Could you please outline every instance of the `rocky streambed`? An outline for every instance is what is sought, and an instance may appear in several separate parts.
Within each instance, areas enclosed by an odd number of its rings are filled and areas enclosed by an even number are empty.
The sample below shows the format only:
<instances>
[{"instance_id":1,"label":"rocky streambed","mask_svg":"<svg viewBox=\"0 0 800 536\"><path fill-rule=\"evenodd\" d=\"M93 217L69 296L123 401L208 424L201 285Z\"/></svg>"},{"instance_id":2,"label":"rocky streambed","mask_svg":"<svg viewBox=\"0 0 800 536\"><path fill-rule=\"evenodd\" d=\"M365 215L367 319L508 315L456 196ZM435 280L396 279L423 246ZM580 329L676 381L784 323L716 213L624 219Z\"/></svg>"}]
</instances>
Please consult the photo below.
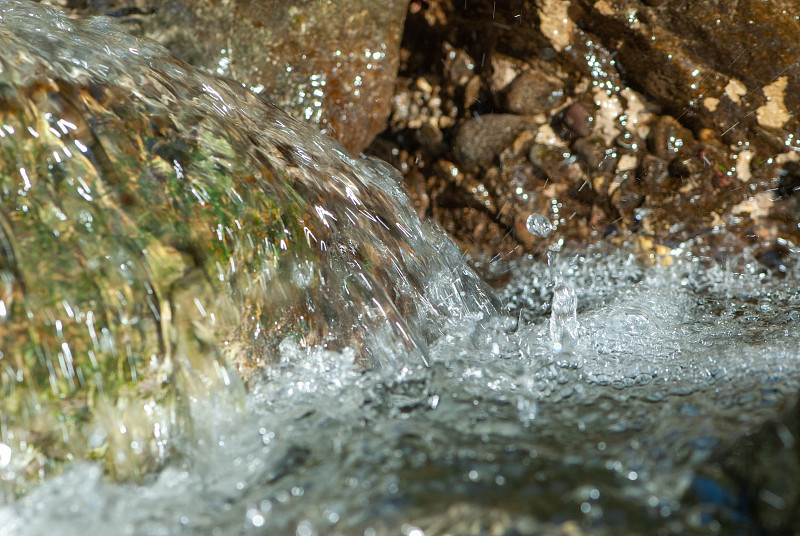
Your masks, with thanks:
<instances>
[{"instance_id":1,"label":"rocky streambed","mask_svg":"<svg viewBox=\"0 0 800 536\"><path fill-rule=\"evenodd\" d=\"M525 222L531 213L546 215L558 227L549 240L581 244L602 238L636 237L646 255L665 255L672 246L704 234L703 255L724 256L727 249L752 246L768 268L780 270L780 259L797 240L797 105L792 88L798 84L796 33L799 22L789 3L740 2L733 7L723 2L460 2L413 2L403 43L401 68L390 127L372 148L403 171L419 212L439 219L464 249L503 255L544 251L526 230ZM719 231L741 238L739 247L719 239ZM431 61L431 51L439 51L439 61Z\"/></svg>"}]
</instances>

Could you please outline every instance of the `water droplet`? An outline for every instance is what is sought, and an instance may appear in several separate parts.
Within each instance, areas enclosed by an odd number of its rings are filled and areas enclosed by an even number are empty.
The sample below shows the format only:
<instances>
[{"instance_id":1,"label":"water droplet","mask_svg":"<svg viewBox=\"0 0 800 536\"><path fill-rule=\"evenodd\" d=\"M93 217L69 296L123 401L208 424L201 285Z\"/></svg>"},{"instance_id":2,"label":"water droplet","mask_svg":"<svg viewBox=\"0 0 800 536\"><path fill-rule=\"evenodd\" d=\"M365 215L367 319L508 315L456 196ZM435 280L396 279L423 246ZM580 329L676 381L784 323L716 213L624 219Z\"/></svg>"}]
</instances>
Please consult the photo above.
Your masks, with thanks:
<instances>
[{"instance_id":1,"label":"water droplet","mask_svg":"<svg viewBox=\"0 0 800 536\"><path fill-rule=\"evenodd\" d=\"M539 214L531 214L526 221L526 227L529 232L540 237L547 237L555 228L548 218Z\"/></svg>"}]
</instances>

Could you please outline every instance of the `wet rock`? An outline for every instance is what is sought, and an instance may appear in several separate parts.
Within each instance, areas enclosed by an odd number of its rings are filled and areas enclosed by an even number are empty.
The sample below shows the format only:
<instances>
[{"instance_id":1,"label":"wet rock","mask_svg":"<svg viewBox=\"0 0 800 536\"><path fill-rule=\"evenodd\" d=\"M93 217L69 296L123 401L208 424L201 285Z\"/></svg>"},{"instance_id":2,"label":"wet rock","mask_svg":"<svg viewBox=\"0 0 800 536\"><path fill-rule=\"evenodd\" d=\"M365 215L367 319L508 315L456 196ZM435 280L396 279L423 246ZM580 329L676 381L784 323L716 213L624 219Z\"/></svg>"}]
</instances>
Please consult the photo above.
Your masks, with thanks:
<instances>
[{"instance_id":1,"label":"wet rock","mask_svg":"<svg viewBox=\"0 0 800 536\"><path fill-rule=\"evenodd\" d=\"M438 277L431 263L445 262L439 248L456 248L446 240L423 254L432 228L421 225L389 166L375 159L353 159L336 143L230 80L196 70L153 41L132 37L106 17L74 22L59 11L25 1L0 2L0 278L0 390L1 498L71 461L97 457L114 476L137 478L166 462L176 432L192 426L189 400L215 396L215 403L236 405L246 379L279 358L281 341L328 342L327 347L352 346L358 366L391 366L395 350L424 359L426 334L414 327L436 309L417 310L411 296L427 288L421 277ZM465 266L441 271L462 274L458 281L480 283Z\"/></svg>"},{"instance_id":2,"label":"wet rock","mask_svg":"<svg viewBox=\"0 0 800 536\"><path fill-rule=\"evenodd\" d=\"M668 163L662 159L652 155L645 155L638 164L637 176L646 189L652 191L658 191L669 187L669 182Z\"/></svg>"},{"instance_id":3,"label":"wet rock","mask_svg":"<svg viewBox=\"0 0 800 536\"><path fill-rule=\"evenodd\" d=\"M541 69L523 71L510 85L506 97L507 108L510 112L522 115L530 115L538 113L547 113L554 108L559 106L565 99L565 86L563 81L557 77Z\"/></svg>"},{"instance_id":4,"label":"wet rock","mask_svg":"<svg viewBox=\"0 0 800 536\"><path fill-rule=\"evenodd\" d=\"M571 132L580 137L584 137L590 135L592 131L592 126L594 119L592 115L585 105L578 103L574 103L565 110L562 119L564 124Z\"/></svg>"},{"instance_id":5,"label":"wet rock","mask_svg":"<svg viewBox=\"0 0 800 536\"><path fill-rule=\"evenodd\" d=\"M692 151L694 144L694 138L691 132L680 124L676 119L670 116L662 116L655 120L651 127L649 136L647 138L647 146L651 153L660 158L666 160L671 160L680 152Z\"/></svg>"},{"instance_id":6,"label":"wet rock","mask_svg":"<svg viewBox=\"0 0 800 536\"><path fill-rule=\"evenodd\" d=\"M615 182L619 184L614 190L611 195L611 204L623 213L630 213L635 209L640 206L643 198L640 185L635 178L626 175ZM628 218L628 221L633 221L632 218Z\"/></svg>"},{"instance_id":7,"label":"wet rock","mask_svg":"<svg viewBox=\"0 0 800 536\"><path fill-rule=\"evenodd\" d=\"M209 0L152 0L88 2L81 0L52 0L57 4L81 14L111 14L136 34L156 39L185 61L211 72L233 78L285 109L296 118L317 123L323 132L343 143L348 150L359 152L367 146L376 134L386 127L398 65L399 46L408 0L371 0L276 2L266 4L255 0L238 0L220 3Z\"/></svg>"},{"instance_id":8,"label":"wet rock","mask_svg":"<svg viewBox=\"0 0 800 536\"><path fill-rule=\"evenodd\" d=\"M459 128L454 141L456 158L458 163L471 171L489 168L497 155L505 148L512 143L519 133L533 125L532 121L520 116L508 114L491 114L474 117L464 122Z\"/></svg>"},{"instance_id":9,"label":"wet rock","mask_svg":"<svg viewBox=\"0 0 800 536\"><path fill-rule=\"evenodd\" d=\"M591 172L608 172L614 169L616 162L616 152L611 148L606 146L600 138L592 137L583 137L574 141L571 147L573 153L580 157L587 170Z\"/></svg>"},{"instance_id":10,"label":"wet rock","mask_svg":"<svg viewBox=\"0 0 800 536\"><path fill-rule=\"evenodd\" d=\"M496 95L502 95L508 88L521 74L527 70L527 65L525 61L502 54L498 53L493 53L490 58L490 63L491 73L488 78L488 84L491 92Z\"/></svg>"},{"instance_id":11,"label":"wet rock","mask_svg":"<svg viewBox=\"0 0 800 536\"><path fill-rule=\"evenodd\" d=\"M787 162L785 166L779 171L780 179L776 193L783 198L789 198L797 195L800 190L800 163L796 162Z\"/></svg>"},{"instance_id":12,"label":"wet rock","mask_svg":"<svg viewBox=\"0 0 800 536\"><path fill-rule=\"evenodd\" d=\"M553 180L557 180L561 174L561 170L568 164L564 155L566 148L565 146L559 147L548 144L534 143L530 149L528 155L528 159L539 173L541 178L549 178Z\"/></svg>"},{"instance_id":13,"label":"wet rock","mask_svg":"<svg viewBox=\"0 0 800 536\"><path fill-rule=\"evenodd\" d=\"M792 0L759 1L747 0L733 4L716 0L683 0L643 5L633 0L618 2L579 0L573 3L583 10L579 20L589 31L599 36L616 54L626 73L638 86L665 106L667 110L694 128L709 127L730 142L749 140L759 142L755 127L775 132L793 133L797 141L800 122L790 111L800 109L800 74L796 67L800 58L796 40L800 25L795 16L796 6Z\"/></svg>"},{"instance_id":14,"label":"wet rock","mask_svg":"<svg viewBox=\"0 0 800 536\"><path fill-rule=\"evenodd\" d=\"M702 170L702 163L699 158L685 152L681 152L669 162L668 169L669 173L674 177L679 178L686 178L692 175L697 174Z\"/></svg>"}]
</instances>

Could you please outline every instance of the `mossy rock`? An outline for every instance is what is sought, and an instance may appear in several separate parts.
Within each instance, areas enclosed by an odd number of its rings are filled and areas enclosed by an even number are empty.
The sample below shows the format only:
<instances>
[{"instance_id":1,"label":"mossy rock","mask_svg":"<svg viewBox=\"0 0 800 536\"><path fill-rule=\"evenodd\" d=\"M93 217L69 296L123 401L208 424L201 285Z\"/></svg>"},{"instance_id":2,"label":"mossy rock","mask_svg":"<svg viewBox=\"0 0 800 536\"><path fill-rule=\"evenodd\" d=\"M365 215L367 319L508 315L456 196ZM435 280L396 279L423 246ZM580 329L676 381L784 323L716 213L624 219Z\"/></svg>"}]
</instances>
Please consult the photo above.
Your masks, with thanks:
<instances>
[{"instance_id":1,"label":"mossy rock","mask_svg":"<svg viewBox=\"0 0 800 536\"><path fill-rule=\"evenodd\" d=\"M302 344L326 343L333 347L356 346L360 362L371 366L390 363L400 355L424 357L427 331L456 304L474 312L492 308L473 273L449 259L454 246L429 225L421 225L388 167L375 161L352 158L338 145L231 81L198 72L154 43L130 37L104 17L76 23L55 10L27 2L4 2L0 4L0 402L0 440L14 452L0 472L19 489L70 460L99 457L111 473L124 478L140 476L165 462L175 433L191 426L188 405L194 397L223 394L234 401L249 377L277 356L277 345L288 336ZM431 295L425 288L432 279L451 276L453 295Z\"/></svg>"}]
</instances>

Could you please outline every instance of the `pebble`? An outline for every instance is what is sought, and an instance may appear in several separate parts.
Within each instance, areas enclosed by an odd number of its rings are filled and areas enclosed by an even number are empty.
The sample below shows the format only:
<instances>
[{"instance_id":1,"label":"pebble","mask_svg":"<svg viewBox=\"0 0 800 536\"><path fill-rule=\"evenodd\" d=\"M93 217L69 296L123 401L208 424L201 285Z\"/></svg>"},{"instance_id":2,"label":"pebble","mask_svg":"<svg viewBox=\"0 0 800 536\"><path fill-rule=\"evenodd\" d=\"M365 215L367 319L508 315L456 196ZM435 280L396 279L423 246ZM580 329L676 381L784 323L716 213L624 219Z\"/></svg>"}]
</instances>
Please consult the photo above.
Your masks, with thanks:
<instances>
[{"instance_id":1,"label":"pebble","mask_svg":"<svg viewBox=\"0 0 800 536\"><path fill-rule=\"evenodd\" d=\"M551 74L538 70L528 70L516 77L509 87L506 96L506 104L509 112L524 115L530 115L538 113L548 113L565 101L565 86L563 81Z\"/></svg>"},{"instance_id":2,"label":"pebble","mask_svg":"<svg viewBox=\"0 0 800 536\"><path fill-rule=\"evenodd\" d=\"M579 103L574 103L566 109L563 118L564 125L575 134L580 137L585 137L591 134L593 119L591 115L583 105Z\"/></svg>"},{"instance_id":3,"label":"pebble","mask_svg":"<svg viewBox=\"0 0 800 536\"><path fill-rule=\"evenodd\" d=\"M514 141L517 136L527 127L532 125L531 121L521 116L509 114L487 114L473 117L465 121L458 130L454 143L456 160L460 165L469 170L486 169L490 167L499 153Z\"/></svg>"}]
</instances>

